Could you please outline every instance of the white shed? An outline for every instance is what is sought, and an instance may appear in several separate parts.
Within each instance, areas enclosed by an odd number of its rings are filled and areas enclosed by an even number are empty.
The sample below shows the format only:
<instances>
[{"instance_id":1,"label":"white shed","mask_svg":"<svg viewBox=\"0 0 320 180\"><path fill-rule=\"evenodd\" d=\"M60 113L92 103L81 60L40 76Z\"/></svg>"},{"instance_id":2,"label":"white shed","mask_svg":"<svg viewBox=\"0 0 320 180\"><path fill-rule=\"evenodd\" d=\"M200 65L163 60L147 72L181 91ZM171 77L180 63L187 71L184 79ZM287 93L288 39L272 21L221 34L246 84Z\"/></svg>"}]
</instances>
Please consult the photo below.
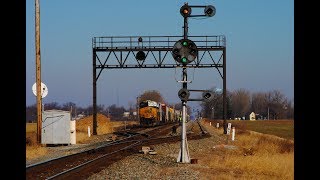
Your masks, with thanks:
<instances>
[{"instance_id":1,"label":"white shed","mask_svg":"<svg viewBox=\"0 0 320 180\"><path fill-rule=\"evenodd\" d=\"M256 120L256 115L253 111L251 114L250 112L249 119L252 120Z\"/></svg>"},{"instance_id":2,"label":"white shed","mask_svg":"<svg viewBox=\"0 0 320 180\"><path fill-rule=\"evenodd\" d=\"M76 132L75 121L71 120L71 116L69 111L57 110L47 110L43 112L42 119L42 128L41 143L44 144L75 144L76 138Z\"/></svg>"}]
</instances>

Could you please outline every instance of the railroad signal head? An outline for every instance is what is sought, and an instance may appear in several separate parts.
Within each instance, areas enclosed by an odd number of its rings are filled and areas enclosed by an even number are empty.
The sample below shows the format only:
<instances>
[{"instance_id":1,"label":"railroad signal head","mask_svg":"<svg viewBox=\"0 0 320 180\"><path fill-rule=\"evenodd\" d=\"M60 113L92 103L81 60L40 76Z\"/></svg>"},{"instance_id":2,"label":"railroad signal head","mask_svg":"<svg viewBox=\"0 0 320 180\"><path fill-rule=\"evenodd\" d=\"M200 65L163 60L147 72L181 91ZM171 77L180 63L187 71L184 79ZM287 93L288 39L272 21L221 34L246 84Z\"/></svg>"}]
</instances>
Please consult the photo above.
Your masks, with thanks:
<instances>
[{"instance_id":1,"label":"railroad signal head","mask_svg":"<svg viewBox=\"0 0 320 180\"><path fill-rule=\"evenodd\" d=\"M202 96L203 100L207 102L211 100L212 98L213 100L213 93L210 91L207 91L203 92Z\"/></svg>"},{"instance_id":2,"label":"railroad signal head","mask_svg":"<svg viewBox=\"0 0 320 180\"><path fill-rule=\"evenodd\" d=\"M186 65L190 63L195 60L198 54L198 50L196 44L192 41L188 39L181 39L175 43L173 47L172 54L174 59L178 62L184 65Z\"/></svg>"},{"instance_id":3,"label":"railroad signal head","mask_svg":"<svg viewBox=\"0 0 320 180\"><path fill-rule=\"evenodd\" d=\"M184 17L188 17L191 13L191 7L187 5L189 4L184 4L180 9L180 14Z\"/></svg>"},{"instance_id":4,"label":"railroad signal head","mask_svg":"<svg viewBox=\"0 0 320 180\"><path fill-rule=\"evenodd\" d=\"M144 52L142 51L138 51L136 55L136 59L139 60L145 60L146 58L146 56Z\"/></svg>"},{"instance_id":5,"label":"railroad signal head","mask_svg":"<svg viewBox=\"0 0 320 180\"><path fill-rule=\"evenodd\" d=\"M178 95L181 100L187 101L190 95L190 93L188 89L184 88L183 88L179 90Z\"/></svg>"},{"instance_id":6,"label":"railroad signal head","mask_svg":"<svg viewBox=\"0 0 320 180\"><path fill-rule=\"evenodd\" d=\"M205 7L204 12L205 15L211 17L215 15L216 11L215 7L211 5L209 5Z\"/></svg>"}]
</instances>

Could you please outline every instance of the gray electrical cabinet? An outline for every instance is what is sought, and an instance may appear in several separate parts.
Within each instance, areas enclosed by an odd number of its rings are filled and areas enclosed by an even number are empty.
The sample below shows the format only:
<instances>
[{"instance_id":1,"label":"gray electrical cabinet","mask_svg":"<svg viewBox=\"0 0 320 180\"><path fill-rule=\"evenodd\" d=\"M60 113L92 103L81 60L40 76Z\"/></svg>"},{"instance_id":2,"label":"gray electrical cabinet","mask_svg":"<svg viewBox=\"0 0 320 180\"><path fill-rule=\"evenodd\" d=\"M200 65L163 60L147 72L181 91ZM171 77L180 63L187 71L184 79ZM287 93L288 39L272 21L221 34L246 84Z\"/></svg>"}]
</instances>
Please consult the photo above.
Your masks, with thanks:
<instances>
[{"instance_id":1,"label":"gray electrical cabinet","mask_svg":"<svg viewBox=\"0 0 320 180\"><path fill-rule=\"evenodd\" d=\"M47 111L43 111L42 118L42 130L41 143L44 144L56 144L54 145L61 144L66 145L71 144L71 132L73 136L76 133L72 130L75 128L71 128L71 116L69 111L57 110L45 110Z\"/></svg>"}]
</instances>

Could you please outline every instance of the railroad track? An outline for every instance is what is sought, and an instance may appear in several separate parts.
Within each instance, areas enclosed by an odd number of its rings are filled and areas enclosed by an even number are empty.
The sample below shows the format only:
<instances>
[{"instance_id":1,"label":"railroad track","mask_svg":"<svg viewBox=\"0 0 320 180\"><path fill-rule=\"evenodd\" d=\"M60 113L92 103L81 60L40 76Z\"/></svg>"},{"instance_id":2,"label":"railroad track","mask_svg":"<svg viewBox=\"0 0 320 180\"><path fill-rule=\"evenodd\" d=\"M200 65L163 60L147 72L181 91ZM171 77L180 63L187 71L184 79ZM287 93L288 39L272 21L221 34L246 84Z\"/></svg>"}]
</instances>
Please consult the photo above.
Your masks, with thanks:
<instances>
[{"instance_id":1,"label":"railroad track","mask_svg":"<svg viewBox=\"0 0 320 180\"><path fill-rule=\"evenodd\" d=\"M127 156L137 153L141 150L141 146L160 144L165 142L166 143L176 142L180 141L180 136L165 136L172 131L171 130L172 124L151 129L150 131L144 133L130 132L120 132L127 137L121 140L110 143L106 143L89 150L84 151L79 153L55 159L50 160L45 162L32 165L26 167L26 179L84 179L95 173L96 173L107 167L113 163ZM195 139L204 138L203 133L199 135L188 133L188 139Z\"/></svg>"}]
</instances>

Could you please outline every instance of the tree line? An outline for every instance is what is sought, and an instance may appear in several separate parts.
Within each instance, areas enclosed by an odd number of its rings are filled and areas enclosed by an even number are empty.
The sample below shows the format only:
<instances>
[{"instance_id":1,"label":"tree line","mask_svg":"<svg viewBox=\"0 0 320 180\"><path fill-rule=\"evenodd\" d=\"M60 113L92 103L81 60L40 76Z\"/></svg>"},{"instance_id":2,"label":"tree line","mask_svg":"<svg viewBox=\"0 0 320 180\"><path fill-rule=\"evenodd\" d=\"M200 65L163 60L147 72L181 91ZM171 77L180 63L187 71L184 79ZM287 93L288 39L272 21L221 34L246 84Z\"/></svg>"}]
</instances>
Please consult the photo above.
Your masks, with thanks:
<instances>
[{"instance_id":1,"label":"tree line","mask_svg":"<svg viewBox=\"0 0 320 180\"><path fill-rule=\"evenodd\" d=\"M59 103L55 102L50 102L52 103L47 103L43 104L43 109L46 110L57 110L70 111L71 113L71 117L76 119L76 118L81 116L84 117L89 116L93 114L93 107L92 105L85 107L80 107L76 105L76 104L72 102L68 102L61 105ZM123 113L131 110L127 110L122 106L119 107L114 104L113 105L106 107L104 106L106 105L97 105L97 112L104 115L108 117L112 117L116 119L120 119L123 118ZM37 104L32 104L34 105L28 106L26 108L26 122L36 122L37 120Z\"/></svg>"},{"instance_id":2,"label":"tree line","mask_svg":"<svg viewBox=\"0 0 320 180\"><path fill-rule=\"evenodd\" d=\"M259 92L251 93L247 90L242 88L232 92L228 91L226 92L227 114L226 112L227 119L234 119L238 118L245 119L249 119L249 115L252 111L256 114L256 119L268 119L272 120L283 119L294 119L294 104L292 100L290 100L283 94L278 90L274 90L266 92ZM213 97L210 101L206 102L201 102L202 116L209 118L218 119L223 119L223 103L222 99L223 95L221 91L216 91L216 88L212 88Z\"/></svg>"},{"instance_id":3,"label":"tree line","mask_svg":"<svg viewBox=\"0 0 320 180\"><path fill-rule=\"evenodd\" d=\"M232 92L227 91L226 95L227 107L227 119L243 118L248 119L249 114L252 112L256 113L256 119L293 119L294 109L294 105L292 101L287 99L284 94L277 90L266 92L251 93L247 90L243 89L239 89ZM124 108L124 106L118 106L114 104L109 106L101 105L97 105L97 112L102 114L115 120L123 120L123 116L124 112L130 112L131 116L133 112L136 112L138 103L147 99L166 104L178 110L182 110L182 106L181 102L169 104L158 90L148 90L137 97L136 103L128 102L129 108ZM213 97L209 102L200 102L201 111L200 112L202 117L214 119L223 119L223 113L222 92L213 87L211 88ZM93 114L93 106L81 107L72 102L68 102L61 105L56 102L52 102L43 104L44 110L53 110L51 109L70 111L72 118L77 118L79 115L84 116L88 116ZM26 107L26 122L37 122L37 105L34 104ZM191 112L191 107L187 106L187 112Z\"/></svg>"},{"instance_id":4,"label":"tree line","mask_svg":"<svg viewBox=\"0 0 320 180\"><path fill-rule=\"evenodd\" d=\"M130 112L130 119L137 119L137 115L132 114L137 111L138 103L145 100L152 100L161 103L167 103L159 91L155 90L148 90L143 93L137 98L137 102L133 103L134 102L128 102L129 109L122 106L118 106L114 104L109 106L101 105L97 105L97 112L111 118L111 120L125 120L129 118L124 116L124 112ZM93 114L93 107L92 105L85 107L80 107L76 105L76 104L72 102L68 102L61 105L56 102L47 103L43 104L43 110L62 110L71 112L71 117L73 118L89 116ZM37 122L37 104L35 104L26 107L26 122ZM181 103L174 104L169 104L176 109L180 110L182 107Z\"/></svg>"}]
</instances>

